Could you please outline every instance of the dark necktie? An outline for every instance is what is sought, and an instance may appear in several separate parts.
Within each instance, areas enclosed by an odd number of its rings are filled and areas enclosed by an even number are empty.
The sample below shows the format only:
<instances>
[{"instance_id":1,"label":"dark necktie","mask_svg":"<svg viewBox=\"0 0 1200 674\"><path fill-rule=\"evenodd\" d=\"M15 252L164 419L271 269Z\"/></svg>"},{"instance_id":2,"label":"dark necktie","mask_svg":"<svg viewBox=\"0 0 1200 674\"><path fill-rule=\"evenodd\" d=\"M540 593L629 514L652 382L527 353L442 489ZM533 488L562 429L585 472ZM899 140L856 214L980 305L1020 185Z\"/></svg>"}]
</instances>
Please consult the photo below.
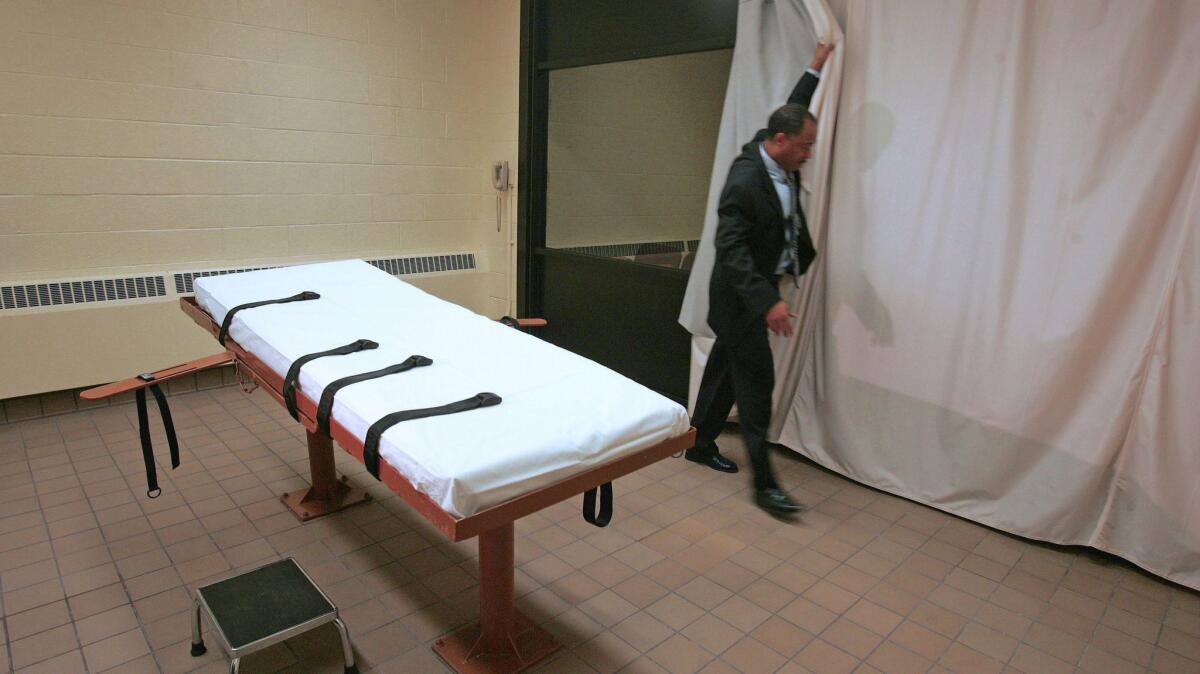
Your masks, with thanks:
<instances>
[{"instance_id":1,"label":"dark necktie","mask_svg":"<svg viewBox=\"0 0 1200 674\"><path fill-rule=\"evenodd\" d=\"M798 173L793 172L788 174L788 183L791 190L793 206L790 220L791 232L790 250L791 270L795 285L799 287L799 247L801 222Z\"/></svg>"}]
</instances>

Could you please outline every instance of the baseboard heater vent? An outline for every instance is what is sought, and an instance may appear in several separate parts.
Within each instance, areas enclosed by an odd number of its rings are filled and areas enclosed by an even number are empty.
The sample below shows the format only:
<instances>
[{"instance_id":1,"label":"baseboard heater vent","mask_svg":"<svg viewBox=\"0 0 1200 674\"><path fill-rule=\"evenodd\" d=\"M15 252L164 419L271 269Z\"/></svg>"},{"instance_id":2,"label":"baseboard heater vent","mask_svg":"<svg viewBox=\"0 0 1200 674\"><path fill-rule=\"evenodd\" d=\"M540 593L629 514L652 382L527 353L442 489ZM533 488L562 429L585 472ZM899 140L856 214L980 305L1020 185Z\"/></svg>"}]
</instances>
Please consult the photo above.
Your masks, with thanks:
<instances>
[{"instance_id":1,"label":"baseboard heater vent","mask_svg":"<svg viewBox=\"0 0 1200 674\"><path fill-rule=\"evenodd\" d=\"M395 276L453 271L472 270L476 268L475 253L453 254L365 260L370 264ZM249 268L209 270L175 273L173 277L177 294L190 294L194 292L193 283L195 279L210 276L231 274L275 268L271 266Z\"/></svg>"},{"instance_id":2,"label":"baseboard heater vent","mask_svg":"<svg viewBox=\"0 0 1200 674\"><path fill-rule=\"evenodd\" d=\"M476 262L474 253L462 253L458 254L367 260L370 264L395 276L420 273L433 273L437 272L471 270L476 269Z\"/></svg>"},{"instance_id":3,"label":"baseboard heater vent","mask_svg":"<svg viewBox=\"0 0 1200 674\"><path fill-rule=\"evenodd\" d=\"M24 309L161 297L166 295L165 281L162 275L50 282L0 286L0 310Z\"/></svg>"},{"instance_id":4,"label":"baseboard heater vent","mask_svg":"<svg viewBox=\"0 0 1200 674\"><path fill-rule=\"evenodd\" d=\"M199 278L275 268L281 265L201 270L150 275L100 279L47 281L22 284L0 285L0 310L51 310L65 306L186 295L194 293L194 281ZM371 259L368 263L395 276L452 272L477 269L475 253L448 254Z\"/></svg>"},{"instance_id":5,"label":"baseboard heater vent","mask_svg":"<svg viewBox=\"0 0 1200 674\"><path fill-rule=\"evenodd\" d=\"M641 242L614 244L601 244L558 248L564 251L600 257L624 257L649 254L684 252L694 252L698 250L700 240L678 240L676 241Z\"/></svg>"},{"instance_id":6,"label":"baseboard heater vent","mask_svg":"<svg viewBox=\"0 0 1200 674\"><path fill-rule=\"evenodd\" d=\"M264 266L260 267L229 269L209 270L203 271L181 272L173 274L174 280L175 290L177 294L191 294L194 292L193 283L195 279L211 276L224 275L275 268L275 266Z\"/></svg>"}]
</instances>

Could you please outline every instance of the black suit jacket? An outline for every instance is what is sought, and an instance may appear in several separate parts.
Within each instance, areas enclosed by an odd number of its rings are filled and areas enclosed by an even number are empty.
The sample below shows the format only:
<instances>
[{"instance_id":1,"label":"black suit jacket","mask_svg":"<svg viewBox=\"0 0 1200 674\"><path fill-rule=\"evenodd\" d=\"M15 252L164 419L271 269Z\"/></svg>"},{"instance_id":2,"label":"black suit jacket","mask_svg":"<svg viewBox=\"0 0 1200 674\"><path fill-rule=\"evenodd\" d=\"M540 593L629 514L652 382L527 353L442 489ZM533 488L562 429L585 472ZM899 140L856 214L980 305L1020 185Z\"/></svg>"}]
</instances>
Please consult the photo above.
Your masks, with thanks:
<instances>
[{"instance_id":1,"label":"black suit jacket","mask_svg":"<svg viewBox=\"0 0 1200 674\"><path fill-rule=\"evenodd\" d=\"M718 338L736 342L756 326L766 329L764 318L766 311L781 299L778 289L779 277L776 273L786 242L785 229L792 225L784 216L778 194L762 160L759 147L770 135L762 128L744 148L732 165L718 204L718 225L715 238L716 259L710 282L709 324ZM807 270L816 253L797 199L795 206L801 218L801 231L796 243L800 268L794 271L797 277ZM789 97L788 102L807 106L819 81L817 77L806 72Z\"/></svg>"}]
</instances>

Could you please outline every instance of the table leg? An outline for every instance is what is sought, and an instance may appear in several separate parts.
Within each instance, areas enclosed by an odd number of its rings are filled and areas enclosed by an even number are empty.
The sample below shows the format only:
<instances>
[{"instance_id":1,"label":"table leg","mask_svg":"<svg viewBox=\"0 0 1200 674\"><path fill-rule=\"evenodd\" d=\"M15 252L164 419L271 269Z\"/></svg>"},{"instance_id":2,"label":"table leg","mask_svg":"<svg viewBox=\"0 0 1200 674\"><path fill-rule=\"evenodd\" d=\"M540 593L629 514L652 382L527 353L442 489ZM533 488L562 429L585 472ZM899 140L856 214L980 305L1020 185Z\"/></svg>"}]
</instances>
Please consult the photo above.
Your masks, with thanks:
<instances>
[{"instance_id":1,"label":"table leg","mask_svg":"<svg viewBox=\"0 0 1200 674\"><path fill-rule=\"evenodd\" d=\"M279 498L302 522L335 512L369 499L369 494L361 490L352 488L346 482L344 477L340 479L337 477L331 438L307 432L311 481L312 485L308 490L285 493Z\"/></svg>"},{"instance_id":2,"label":"table leg","mask_svg":"<svg viewBox=\"0 0 1200 674\"><path fill-rule=\"evenodd\" d=\"M463 629L437 641L432 649L459 674L512 674L525 670L557 650L559 645L549 633L534 624L514 607L514 527L512 522L479 534L480 594L480 623Z\"/></svg>"}]
</instances>

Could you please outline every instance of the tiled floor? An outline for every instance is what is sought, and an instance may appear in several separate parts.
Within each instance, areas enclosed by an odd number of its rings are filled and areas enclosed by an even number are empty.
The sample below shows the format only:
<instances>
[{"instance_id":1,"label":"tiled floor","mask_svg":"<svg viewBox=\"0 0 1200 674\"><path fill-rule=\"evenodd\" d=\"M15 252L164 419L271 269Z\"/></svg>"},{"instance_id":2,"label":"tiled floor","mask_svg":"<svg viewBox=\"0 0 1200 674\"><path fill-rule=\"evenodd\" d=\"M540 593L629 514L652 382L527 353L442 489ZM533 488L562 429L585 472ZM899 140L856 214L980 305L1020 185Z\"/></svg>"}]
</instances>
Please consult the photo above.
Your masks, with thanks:
<instances>
[{"instance_id":1,"label":"tiled floor","mask_svg":"<svg viewBox=\"0 0 1200 674\"><path fill-rule=\"evenodd\" d=\"M1002 672L1200 672L1200 596L1087 552L1031 544L849 482L783 454L776 462L784 482L811 510L796 523L779 523L750 506L746 475L722 475L674 458L617 481L615 521L602 531L584 523L575 499L518 522L518 606L547 627L566 647L541 672ZM473 618L477 610L475 543L451 544L347 458L338 464L377 497L374 503L301 526L275 496L306 484L307 454L300 428L269 397L228 388L173 397L173 411L185 453L182 468L162 470L163 496L147 500L133 410L129 405L0 426L0 590L2 594L0 668L28 672L226 672L228 661L212 639L207 656L189 657L189 588L284 555L295 556L340 606L364 672L446 672L428 646L437 636ZM246 659L242 672L341 672L336 634L329 626ZM737 439L726 434L726 453L741 459Z\"/></svg>"}]
</instances>

